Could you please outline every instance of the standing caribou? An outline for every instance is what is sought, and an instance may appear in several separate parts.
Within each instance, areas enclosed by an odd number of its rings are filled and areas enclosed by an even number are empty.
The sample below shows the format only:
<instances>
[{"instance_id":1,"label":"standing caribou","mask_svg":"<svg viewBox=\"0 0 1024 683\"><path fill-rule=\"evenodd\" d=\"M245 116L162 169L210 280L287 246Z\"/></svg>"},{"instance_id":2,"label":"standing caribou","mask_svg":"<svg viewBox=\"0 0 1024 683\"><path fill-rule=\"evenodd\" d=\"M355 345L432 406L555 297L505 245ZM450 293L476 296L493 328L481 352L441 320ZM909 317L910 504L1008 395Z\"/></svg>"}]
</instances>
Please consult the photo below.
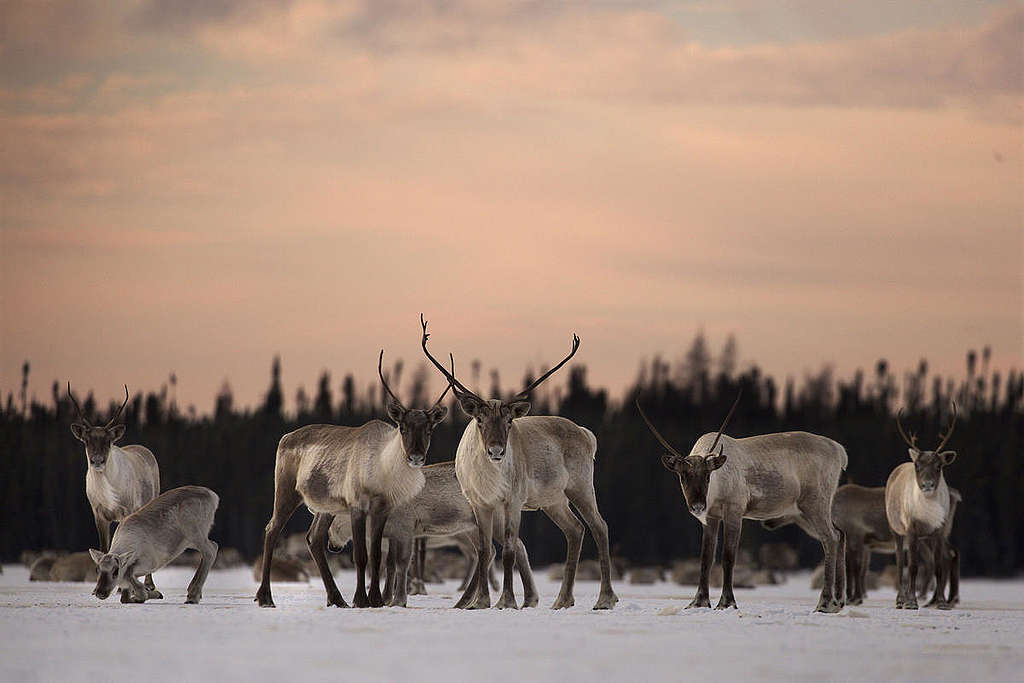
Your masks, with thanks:
<instances>
[{"instance_id":1,"label":"standing caribou","mask_svg":"<svg viewBox=\"0 0 1024 683\"><path fill-rule=\"evenodd\" d=\"M896 467L888 478L885 489L885 510L889 524L896 539L897 590L896 609L918 609L916 591L919 553L921 544L925 539L933 539L937 582L940 587L944 587L950 564L948 555L951 549L946 538L947 522L951 525L951 495L942 470L956 459L956 452L942 450L951 436L957 420L957 405L952 401L952 417L948 430L940 436L940 443L934 450L922 451L916 446L917 436L912 434L908 437L901 424L902 408L896 416L897 429L907 445L911 462L906 462ZM938 590L933 602L939 609L948 609L952 606ZM904 545L907 549L907 576L904 575Z\"/></svg>"},{"instance_id":2,"label":"standing caribou","mask_svg":"<svg viewBox=\"0 0 1024 683\"><path fill-rule=\"evenodd\" d=\"M270 573L274 549L282 528L301 503L315 515L306 540L325 585L328 605L347 607L327 564L326 551L329 530L336 514L350 514L353 539L353 553L357 571L357 586L353 602L356 607L379 607L384 605L380 589L380 562L383 531L391 510L413 499L424 486L425 478L421 468L425 462L433 429L446 417L448 408L440 404L448 389L444 391L432 407L426 410L405 408L389 387L382 371L383 349L378 364L378 373L386 394L387 415L395 427L376 419L358 427L317 424L305 426L281 437L276 456L274 510L265 530L262 580L255 599L261 607L274 607L270 585ZM365 587L365 573L369 560L371 584L368 597ZM367 558L367 516L370 523L370 552Z\"/></svg>"},{"instance_id":3,"label":"standing caribou","mask_svg":"<svg viewBox=\"0 0 1024 683\"><path fill-rule=\"evenodd\" d=\"M792 515L822 543L825 557L825 581L816 611L834 613L842 609L845 590L844 536L832 523L831 508L840 475L847 465L847 455L843 446L825 437L804 432L784 432L736 439L723 433L740 400L741 392L716 434L706 433L697 440L688 456L682 455L661 436L636 401L638 411L651 432L668 452L662 456L662 464L677 475L689 512L703 524L701 547L701 574L697 593L688 607L710 607L708 581L715 554L719 526L724 520L723 590L716 609L737 607L733 592L733 571L743 519L762 520Z\"/></svg>"},{"instance_id":4,"label":"standing caribou","mask_svg":"<svg viewBox=\"0 0 1024 683\"><path fill-rule=\"evenodd\" d=\"M885 487L864 487L850 482L837 488L832 507L833 522L846 536L846 605L860 605L866 597L866 580L871 553L895 554L896 550L895 539L886 515ZM944 598L946 578L950 586L949 603L956 604L959 600L959 561L957 552L949 543L956 506L963 498L957 490L950 488L951 506L941 532L926 543L922 543L919 559L934 571L934 577L922 576L916 586L918 595L925 595L933 577L936 581L935 592L928 606L939 605ZM794 517L763 520L762 525L771 531L791 523L801 523ZM813 530L805 528L806 532L813 535ZM941 544L941 549L934 545Z\"/></svg>"},{"instance_id":5,"label":"standing caribou","mask_svg":"<svg viewBox=\"0 0 1024 683\"><path fill-rule=\"evenodd\" d=\"M592 432L566 419L553 416L529 416L529 393L572 358L581 340L574 334L571 352L562 361L509 400L485 400L461 384L454 375L454 359L450 353L451 373L427 351L427 324L421 314L421 346L427 358L443 373L463 411L471 418L456 449L455 470L461 489L474 511L479 536L477 573L455 607L475 609L491 607L487 571L493 553L492 536L494 518L504 518L504 532L501 539L504 575L502 595L496 608L518 608L513 589L513 572L522 510L540 509L559 526L567 539L567 556L561 589L552 609L573 607L575 574L583 539L583 526L570 508L571 502L589 526L598 547L601 576L600 594L593 609L611 609L618 600L610 584L610 557L607 525L598 509L593 479L597 440Z\"/></svg>"},{"instance_id":6,"label":"standing caribou","mask_svg":"<svg viewBox=\"0 0 1024 683\"><path fill-rule=\"evenodd\" d=\"M126 426L118 421L129 399L127 385L125 401L104 426L94 426L85 418L68 382L68 394L76 409L77 416L71 427L72 434L85 445L87 459L86 494L93 513L102 553L108 552L111 544L111 523L121 521L142 507L160 493L159 467L153 453L146 447L139 445L128 445L121 447L115 445L124 435ZM144 585L151 600L164 597L156 590L151 574L147 574Z\"/></svg>"}]
</instances>

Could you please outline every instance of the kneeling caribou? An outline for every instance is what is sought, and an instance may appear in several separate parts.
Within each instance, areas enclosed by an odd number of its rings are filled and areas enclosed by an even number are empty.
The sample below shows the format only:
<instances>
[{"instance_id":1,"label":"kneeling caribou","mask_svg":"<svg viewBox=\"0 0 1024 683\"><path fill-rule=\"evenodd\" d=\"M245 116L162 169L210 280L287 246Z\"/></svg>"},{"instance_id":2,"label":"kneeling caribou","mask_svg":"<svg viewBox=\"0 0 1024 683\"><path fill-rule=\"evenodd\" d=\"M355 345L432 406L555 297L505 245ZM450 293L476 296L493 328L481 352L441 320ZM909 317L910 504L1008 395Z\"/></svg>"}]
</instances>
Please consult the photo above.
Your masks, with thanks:
<instances>
[{"instance_id":1,"label":"kneeling caribou","mask_svg":"<svg viewBox=\"0 0 1024 683\"><path fill-rule=\"evenodd\" d=\"M111 420L102 426L94 426L85 418L68 382L68 394L75 407L77 416L71 427L72 434L85 445L87 459L86 492L99 536L100 550L105 553L111 548L111 523L120 522L160 494L159 468L153 453L146 447L139 445L115 446L124 435L126 427L118 421L129 399L128 389L125 385L126 398ZM145 582L148 598L157 599L164 597L156 589L151 575L146 575Z\"/></svg>"},{"instance_id":2,"label":"kneeling caribou","mask_svg":"<svg viewBox=\"0 0 1024 683\"><path fill-rule=\"evenodd\" d=\"M740 400L739 396L716 434L706 433L697 440L687 457L676 450L660 435L637 402L637 408L651 432L669 452L661 457L663 465L678 476L687 507L703 526L701 545L701 575L696 595L688 607L710 607L708 581L715 554L719 526L724 520L723 589L717 609L737 607L733 592L733 571L743 519L761 520L792 515L822 543L825 557L825 581L817 608L821 612L839 612L845 590L844 544L842 532L832 524L831 508L840 475L847 465L847 455L843 446L825 437L804 432L788 432L733 439L723 433Z\"/></svg>"},{"instance_id":3,"label":"kneeling caribou","mask_svg":"<svg viewBox=\"0 0 1024 683\"><path fill-rule=\"evenodd\" d=\"M116 530L109 552L89 551L97 565L98 577L93 594L102 600L106 599L115 587L121 589L121 603L143 603L151 596L146 587L139 583L137 576L154 572L165 566L190 547L201 552L200 564L187 589L186 604L199 604L206 578L216 559L219 546L208 537L219 502L217 494L208 488L197 486L184 486L170 490L155 498L123 521Z\"/></svg>"},{"instance_id":4,"label":"kneeling caribou","mask_svg":"<svg viewBox=\"0 0 1024 683\"><path fill-rule=\"evenodd\" d=\"M307 537L310 552L319 570L327 591L328 605L347 607L328 566L326 553L329 530L336 514L350 514L354 558L357 571L357 586L353 602L356 607L380 607L384 604L380 589L380 562L383 533L390 511L412 500L424 486L425 478L421 468L425 462L433 429L446 417L448 408L440 404L448 390L444 391L432 407L426 410L405 408L389 388L382 372L383 349L378 361L378 372L385 392L387 413L395 427L376 419L356 427L318 424L306 426L283 436L277 448L273 515L265 528L262 580L255 599L261 607L274 607L270 584L270 571L275 546L283 526L303 502L315 516ZM369 561L371 584L368 597L365 586L365 573ZM367 516L370 523L370 550L367 558Z\"/></svg>"},{"instance_id":5,"label":"kneeling caribou","mask_svg":"<svg viewBox=\"0 0 1024 683\"><path fill-rule=\"evenodd\" d=\"M594 609L611 609L618 600L611 586L608 528L598 509L593 479L597 440L591 431L564 418L552 416L529 416L529 393L573 357L581 341L574 335L570 355L509 400L485 400L468 389L454 377L454 358L451 373L427 351L427 324L421 315L422 336L421 345L426 356L445 377L464 412L471 418L456 450L455 469L459 484L476 517L479 539L476 575L455 607L475 609L491 607L487 571L493 554L492 535L494 519L505 519L501 541L504 576L502 595L496 608L518 608L513 590L513 574L518 546L521 511L541 509L558 525L567 539L567 556L561 589L552 609L573 607L575 574L583 538L583 526L570 508L570 502L589 525L598 549L601 576L600 593Z\"/></svg>"}]
</instances>

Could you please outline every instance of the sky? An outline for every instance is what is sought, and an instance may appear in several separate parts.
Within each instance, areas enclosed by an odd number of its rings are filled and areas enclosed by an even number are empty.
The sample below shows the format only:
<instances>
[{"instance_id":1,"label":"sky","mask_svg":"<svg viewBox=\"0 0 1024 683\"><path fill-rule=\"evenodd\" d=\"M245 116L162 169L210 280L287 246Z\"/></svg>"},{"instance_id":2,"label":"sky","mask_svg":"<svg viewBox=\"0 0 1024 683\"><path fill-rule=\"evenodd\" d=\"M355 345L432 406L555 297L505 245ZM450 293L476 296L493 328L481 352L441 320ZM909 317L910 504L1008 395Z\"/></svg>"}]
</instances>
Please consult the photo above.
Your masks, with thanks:
<instances>
[{"instance_id":1,"label":"sky","mask_svg":"<svg viewBox=\"0 0 1024 683\"><path fill-rule=\"evenodd\" d=\"M699 330L716 351L734 333L742 358L779 377L801 377L829 364L842 376L884 357L898 370L926 357L935 372L962 375L966 350L991 344L995 368L1024 366L1024 5L981 1L697 0L690 2L494 2L482 0L234 0L0 1L0 391L17 393L23 361L32 362L31 393L45 399L54 378L113 399L123 385L154 390L174 371L179 401L208 413L220 384L229 380L238 404L254 404L267 386L271 357L280 353L288 400L300 384L311 392L321 371L354 372L361 387L373 382L378 351L419 364L419 312L431 321L431 349L498 369L507 384L565 354L576 331L590 382L620 393L646 358L681 356Z\"/></svg>"}]
</instances>

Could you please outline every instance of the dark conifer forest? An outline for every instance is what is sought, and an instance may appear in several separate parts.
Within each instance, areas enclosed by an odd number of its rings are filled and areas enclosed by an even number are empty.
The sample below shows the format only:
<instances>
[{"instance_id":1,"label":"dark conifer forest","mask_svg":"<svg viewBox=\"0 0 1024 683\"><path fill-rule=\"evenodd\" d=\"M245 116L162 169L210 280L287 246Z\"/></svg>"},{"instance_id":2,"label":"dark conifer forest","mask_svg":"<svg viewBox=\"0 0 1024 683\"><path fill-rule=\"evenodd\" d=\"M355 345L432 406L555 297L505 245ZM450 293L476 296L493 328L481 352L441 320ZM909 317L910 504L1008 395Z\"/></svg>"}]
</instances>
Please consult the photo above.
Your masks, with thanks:
<instances>
[{"instance_id":1,"label":"dark conifer forest","mask_svg":"<svg viewBox=\"0 0 1024 683\"><path fill-rule=\"evenodd\" d=\"M965 575L1006 576L1024 568L1024 375L1021 371L991 372L988 351L967 353L965 372L957 381L929 374L926 361L907 371L895 371L882 359L874 367L840 379L827 369L815 375L780 382L752 364L739 364L733 339L716 355L699 335L679 361L649 360L621 399L611 400L607 390L588 386L586 365L577 362L562 370L533 396L533 414L560 414L590 428L597 436L596 488L601 509L609 525L613 553L639 564L665 563L699 553L699 523L684 509L677 479L660 465L660 449L635 412L636 397L665 437L686 453L699 435L717 428L741 388L744 396L726 432L736 437L786 430L805 430L831 437L846 446L850 464L842 481L881 487L892 468L907 459L907 450L895 426L896 410L904 409L904 424L930 449L948 423L954 399L960 415L949 445L959 456L946 471L947 481L965 496L953 532ZM213 400L212 410L178 406L173 399L174 377L155 391L134 390L123 415L128 430L122 442L149 446L159 460L163 489L197 483L218 491L221 501L212 538L252 558L261 551L262 532L272 507L275 451L279 437L301 425L320 422L355 425L384 416L378 386L357 387L351 374L338 382L324 372L311 395L299 387L287 413L278 359L272 361L268 389L256 409L238 410L227 383ZM68 430L75 415L64 378L54 379L48 401L28 399L29 363L25 363L23 388L5 392L0 416L0 559L13 562L23 549L84 549L98 545L84 489L85 451ZM536 566L564 560L563 534L541 512L524 515L521 532ZM747 519L742 544L753 551L763 542L782 540L795 544L806 567L820 561L821 546L792 527L774 533ZM447 420L435 430L429 462L451 460L467 419L453 401ZM427 404L427 368L421 363L405 378L401 362L390 367L391 384L411 406ZM471 364L470 381L483 395L507 395L519 387L502 387L496 372L483 377L479 363ZM87 417L105 420L117 406L98 406L86 387L75 388ZM288 528L303 531L311 517L301 508ZM596 555L588 534L583 556Z\"/></svg>"}]
</instances>

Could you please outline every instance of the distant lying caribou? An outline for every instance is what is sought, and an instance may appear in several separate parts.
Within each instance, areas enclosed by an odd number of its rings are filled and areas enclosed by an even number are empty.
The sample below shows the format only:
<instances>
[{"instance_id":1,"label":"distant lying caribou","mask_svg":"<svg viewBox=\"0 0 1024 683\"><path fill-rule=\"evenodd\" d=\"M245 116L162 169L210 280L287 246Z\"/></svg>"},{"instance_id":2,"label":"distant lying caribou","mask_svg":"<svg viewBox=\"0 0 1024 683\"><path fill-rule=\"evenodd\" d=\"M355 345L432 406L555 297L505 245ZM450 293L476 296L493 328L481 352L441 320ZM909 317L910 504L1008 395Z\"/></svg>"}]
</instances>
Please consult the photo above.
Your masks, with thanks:
<instances>
[{"instance_id":1,"label":"distant lying caribou","mask_svg":"<svg viewBox=\"0 0 1024 683\"><path fill-rule=\"evenodd\" d=\"M943 469L955 460L956 452L942 450L951 436L957 420L957 405L953 401L951 424L934 450L921 450L916 446L916 435L906 436L901 423L902 409L896 419L898 431L908 446L908 452L911 460L896 467L889 476L885 489L885 507L887 519L896 539L896 554L898 590L896 605L898 609L918 609L915 587L917 582L919 547L923 539L933 539L939 590L945 585L950 547L944 533L947 523L952 523L950 490L944 478ZM952 606L938 590L934 604L941 609L948 609ZM907 571L904 575L904 547L907 548Z\"/></svg>"},{"instance_id":2,"label":"distant lying caribou","mask_svg":"<svg viewBox=\"0 0 1024 683\"><path fill-rule=\"evenodd\" d=\"M121 603L143 603L150 597L149 592L135 577L144 574L149 575L167 565L188 548L201 552L201 560L196 572L187 589L186 604L199 604L203 587L209 571L216 560L218 545L208 537L219 502L218 495L208 488L197 486L183 486L163 493L123 520L116 530L108 553L90 549L90 554L97 565L98 577L93 594L102 600L106 599L115 588L121 588Z\"/></svg>"},{"instance_id":3,"label":"distant lying caribou","mask_svg":"<svg viewBox=\"0 0 1024 683\"><path fill-rule=\"evenodd\" d=\"M85 418L68 382L68 394L76 409L77 416L71 427L72 434L85 445L87 459L86 492L99 536L100 550L105 553L111 548L111 523L121 521L160 494L160 478L158 464L152 452L142 445L128 445L121 447L115 445L125 434L125 425L116 423L129 399L127 385L125 400L111 419L104 426L94 426ZM145 585L150 599L159 599L164 596L156 590L151 574L145 577Z\"/></svg>"},{"instance_id":4,"label":"distant lying caribou","mask_svg":"<svg viewBox=\"0 0 1024 683\"><path fill-rule=\"evenodd\" d=\"M706 433L696 441L689 455L685 456L671 446L657 431L637 401L637 408L651 432L669 452L661 457L663 465L678 476L687 507L703 526L701 549L701 578L696 595L688 607L710 607L708 582L716 548L719 524L724 520L723 589L717 609L737 607L733 592L733 572L743 518L760 520L792 516L799 519L802 527L822 543L825 556L825 581L816 611L837 612L842 608L845 585L844 536L832 523L831 508L839 478L848 463L844 447L825 437L804 432L789 432L736 439L722 434L739 402L738 398L716 434Z\"/></svg>"}]
</instances>

